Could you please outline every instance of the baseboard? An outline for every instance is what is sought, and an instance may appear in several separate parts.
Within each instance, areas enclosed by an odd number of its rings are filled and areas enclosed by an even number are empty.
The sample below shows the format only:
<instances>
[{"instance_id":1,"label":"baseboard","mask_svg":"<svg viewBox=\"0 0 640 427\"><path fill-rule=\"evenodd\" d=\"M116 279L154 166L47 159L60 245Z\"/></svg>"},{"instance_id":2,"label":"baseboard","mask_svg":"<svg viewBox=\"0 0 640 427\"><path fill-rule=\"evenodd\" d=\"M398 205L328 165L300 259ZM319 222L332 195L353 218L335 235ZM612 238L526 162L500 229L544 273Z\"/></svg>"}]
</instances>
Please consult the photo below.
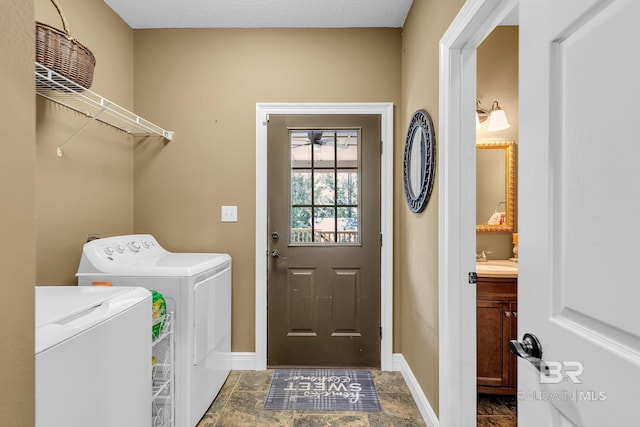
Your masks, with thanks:
<instances>
[{"instance_id":1,"label":"baseboard","mask_svg":"<svg viewBox=\"0 0 640 427\"><path fill-rule=\"evenodd\" d=\"M231 370L256 370L256 352L231 352Z\"/></svg>"},{"instance_id":2,"label":"baseboard","mask_svg":"<svg viewBox=\"0 0 640 427\"><path fill-rule=\"evenodd\" d=\"M393 371L400 371L411 392L413 398L416 403L423 418L428 427L439 427L439 420L429 401L417 381L403 355L399 353L393 353Z\"/></svg>"}]
</instances>

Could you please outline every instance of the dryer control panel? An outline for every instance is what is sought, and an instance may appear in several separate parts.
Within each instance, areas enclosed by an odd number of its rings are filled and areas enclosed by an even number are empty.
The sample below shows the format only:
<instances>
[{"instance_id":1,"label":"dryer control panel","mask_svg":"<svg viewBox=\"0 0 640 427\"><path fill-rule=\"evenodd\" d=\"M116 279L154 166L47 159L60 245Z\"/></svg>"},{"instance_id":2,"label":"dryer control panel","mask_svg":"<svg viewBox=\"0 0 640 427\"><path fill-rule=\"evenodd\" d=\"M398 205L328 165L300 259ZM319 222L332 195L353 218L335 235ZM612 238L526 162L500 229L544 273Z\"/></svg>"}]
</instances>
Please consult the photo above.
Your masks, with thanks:
<instances>
[{"instance_id":1,"label":"dryer control panel","mask_svg":"<svg viewBox=\"0 0 640 427\"><path fill-rule=\"evenodd\" d=\"M79 279L79 285L87 285L94 281L108 276L133 277L190 277L216 268L223 264L231 262L231 257L224 253L173 253L163 249L153 236L145 234L109 237L93 240L84 245L79 267L76 275Z\"/></svg>"},{"instance_id":2,"label":"dryer control panel","mask_svg":"<svg viewBox=\"0 0 640 427\"><path fill-rule=\"evenodd\" d=\"M84 245L79 271L78 273L108 273L114 270L116 266L133 265L148 262L152 259L156 259L170 253L162 248L153 236L148 234L137 234L111 237L93 240Z\"/></svg>"}]
</instances>

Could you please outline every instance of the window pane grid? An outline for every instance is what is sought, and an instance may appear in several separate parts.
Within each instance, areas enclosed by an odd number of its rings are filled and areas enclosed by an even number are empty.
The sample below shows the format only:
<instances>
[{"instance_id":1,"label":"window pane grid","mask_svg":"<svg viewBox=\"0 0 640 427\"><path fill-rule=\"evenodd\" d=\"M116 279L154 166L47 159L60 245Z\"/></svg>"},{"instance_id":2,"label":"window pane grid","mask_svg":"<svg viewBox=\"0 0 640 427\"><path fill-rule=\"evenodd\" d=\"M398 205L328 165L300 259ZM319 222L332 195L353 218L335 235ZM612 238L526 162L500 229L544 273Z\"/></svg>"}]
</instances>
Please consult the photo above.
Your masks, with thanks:
<instances>
[{"instance_id":1,"label":"window pane grid","mask_svg":"<svg viewBox=\"0 0 640 427\"><path fill-rule=\"evenodd\" d=\"M358 215L359 195L359 130L310 130L290 130L291 158L291 221L290 244L359 244L359 219Z\"/></svg>"}]
</instances>

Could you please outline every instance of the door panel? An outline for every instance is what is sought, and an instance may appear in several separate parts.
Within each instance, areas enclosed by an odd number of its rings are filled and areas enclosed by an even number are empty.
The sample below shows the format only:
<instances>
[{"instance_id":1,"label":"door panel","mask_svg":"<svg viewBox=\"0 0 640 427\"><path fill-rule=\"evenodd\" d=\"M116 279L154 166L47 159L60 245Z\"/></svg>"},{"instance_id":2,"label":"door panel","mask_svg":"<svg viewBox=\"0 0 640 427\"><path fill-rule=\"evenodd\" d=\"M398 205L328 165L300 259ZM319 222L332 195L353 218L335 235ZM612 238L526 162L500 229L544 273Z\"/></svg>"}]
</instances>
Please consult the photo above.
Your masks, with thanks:
<instances>
[{"instance_id":1,"label":"door panel","mask_svg":"<svg viewBox=\"0 0 640 427\"><path fill-rule=\"evenodd\" d=\"M380 116L373 115L270 115L268 126L268 227L270 246L269 260L268 285L268 365L273 366L295 365L322 366L380 366Z\"/></svg>"},{"instance_id":2,"label":"door panel","mask_svg":"<svg viewBox=\"0 0 640 427\"><path fill-rule=\"evenodd\" d=\"M317 322L313 319L317 318L316 307L314 303L314 277L315 269L293 269L288 269L288 276L286 297L288 302L287 306L289 310L288 316L289 329L288 336L317 336L317 331L314 329Z\"/></svg>"},{"instance_id":3,"label":"door panel","mask_svg":"<svg viewBox=\"0 0 640 427\"><path fill-rule=\"evenodd\" d=\"M543 373L519 358L519 426L565 426L636 425L637 385L640 381L640 323L636 306L640 296L635 268L640 226L637 213L640 203L640 195L633 186L640 181L637 159L640 154L640 134L635 113L639 91L640 61L635 53L640 35L640 1L634 0L525 0L520 2L521 79L520 168L520 203L519 338L525 333L535 333L542 345Z\"/></svg>"},{"instance_id":4,"label":"door panel","mask_svg":"<svg viewBox=\"0 0 640 427\"><path fill-rule=\"evenodd\" d=\"M333 287L332 295L336 298L333 302L333 314L332 319L333 323L332 330L332 336L348 336L357 337L361 336L359 329L359 313L362 308L360 305L360 279L359 269L333 269L334 277L332 281Z\"/></svg>"}]
</instances>

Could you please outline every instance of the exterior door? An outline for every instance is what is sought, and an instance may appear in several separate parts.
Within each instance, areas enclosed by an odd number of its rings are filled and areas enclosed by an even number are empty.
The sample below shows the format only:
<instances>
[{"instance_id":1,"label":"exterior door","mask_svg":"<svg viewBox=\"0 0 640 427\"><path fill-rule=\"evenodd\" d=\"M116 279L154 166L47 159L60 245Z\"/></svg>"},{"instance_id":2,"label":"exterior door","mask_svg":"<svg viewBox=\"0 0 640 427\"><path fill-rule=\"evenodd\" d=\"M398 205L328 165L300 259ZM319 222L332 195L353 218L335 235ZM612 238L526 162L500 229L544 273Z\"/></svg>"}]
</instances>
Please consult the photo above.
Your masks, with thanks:
<instances>
[{"instance_id":1,"label":"exterior door","mask_svg":"<svg viewBox=\"0 0 640 427\"><path fill-rule=\"evenodd\" d=\"M268 225L269 241L267 362L269 366L347 366L380 367L380 115L270 115L268 125Z\"/></svg>"},{"instance_id":2,"label":"exterior door","mask_svg":"<svg viewBox=\"0 0 640 427\"><path fill-rule=\"evenodd\" d=\"M638 124L638 101L640 94L638 43L640 39L640 0L521 0L520 5L520 148L519 334L532 333L539 339L542 349L541 372L524 359L519 359L519 399L518 422L521 427L558 426L600 427L638 425L637 409L640 379L640 286L637 269L640 237L640 167L640 128Z\"/></svg>"}]
</instances>

